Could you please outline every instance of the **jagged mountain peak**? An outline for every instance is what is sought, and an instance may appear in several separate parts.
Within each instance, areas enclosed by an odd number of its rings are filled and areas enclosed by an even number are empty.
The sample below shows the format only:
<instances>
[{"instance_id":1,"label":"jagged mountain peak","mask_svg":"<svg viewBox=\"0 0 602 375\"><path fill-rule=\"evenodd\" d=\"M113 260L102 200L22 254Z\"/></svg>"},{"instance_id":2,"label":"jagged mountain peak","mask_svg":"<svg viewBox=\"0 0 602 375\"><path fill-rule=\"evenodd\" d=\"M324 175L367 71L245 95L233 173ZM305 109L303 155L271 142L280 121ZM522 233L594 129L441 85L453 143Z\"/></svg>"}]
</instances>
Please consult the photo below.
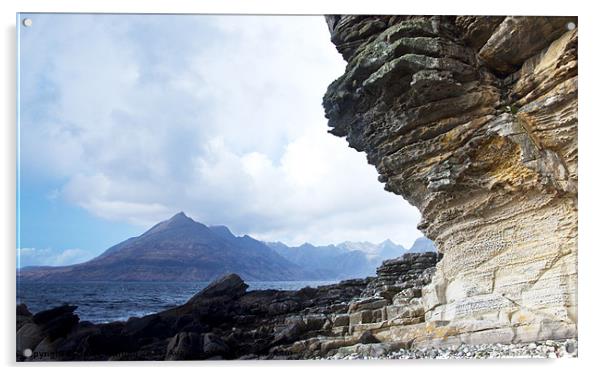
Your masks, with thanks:
<instances>
[{"instance_id":1,"label":"jagged mountain peak","mask_svg":"<svg viewBox=\"0 0 602 375\"><path fill-rule=\"evenodd\" d=\"M160 222L143 234L143 236L157 233L162 232L168 230L178 229L195 226L207 227L203 224L197 222L188 216L183 212L179 212L167 220Z\"/></svg>"},{"instance_id":2,"label":"jagged mountain peak","mask_svg":"<svg viewBox=\"0 0 602 375\"><path fill-rule=\"evenodd\" d=\"M208 227L190 218L185 213L181 212L168 219L157 224L140 236L131 238L112 247L99 256L87 262L63 267L37 268L21 272L20 277L31 280L60 281L78 282L83 281L203 281L210 280L227 273L236 273L248 280L267 280L265 281L315 279L316 275L289 261L264 244L247 235L239 237L234 236L226 226L218 226Z\"/></svg>"},{"instance_id":3,"label":"jagged mountain peak","mask_svg":"<svg viewBox=\"0 0 602 375\"><path fill-rule=\"evenodd\" d=\"M169 219L163 222L171 225L178 225L187 224L195 221L184 213L183 211L180 211L173 216Z\"/></svg>"}]
</instances>

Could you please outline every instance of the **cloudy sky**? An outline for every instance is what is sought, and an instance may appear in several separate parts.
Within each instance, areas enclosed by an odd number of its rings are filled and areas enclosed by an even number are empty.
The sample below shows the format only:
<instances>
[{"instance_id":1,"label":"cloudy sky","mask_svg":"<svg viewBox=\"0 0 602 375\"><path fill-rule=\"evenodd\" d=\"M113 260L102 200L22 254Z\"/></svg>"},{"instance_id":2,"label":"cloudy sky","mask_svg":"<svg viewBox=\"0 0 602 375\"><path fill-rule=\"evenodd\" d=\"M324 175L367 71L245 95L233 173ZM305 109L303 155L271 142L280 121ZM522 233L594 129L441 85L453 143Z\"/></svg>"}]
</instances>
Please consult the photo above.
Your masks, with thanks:
<instances>
[{"instance_id":1,"label":"cloudy sky","mask_svg":"<svg viewBox=\"0 0 602 375\"><path fill-rule=\"evenodd\" d=\"M20 50L20 224L19 242L21 266L36 264L67 264L87 260L115 244L180 211L205 224L227 224L235 234L249 234L261 240L280 240L290 245L339 243L346 240L379 242L389 238L408 247L420 234L415 228L419 218L418 212L400 197L384 191L374 168L368 165L364 155L347 147L345 140L329 135L320 101L329 83L343 73L345 64L330 41L323 17L223 16L43 15L21 15L34 21L31 27L19 26Z\"/></svg>"}]
</instances>

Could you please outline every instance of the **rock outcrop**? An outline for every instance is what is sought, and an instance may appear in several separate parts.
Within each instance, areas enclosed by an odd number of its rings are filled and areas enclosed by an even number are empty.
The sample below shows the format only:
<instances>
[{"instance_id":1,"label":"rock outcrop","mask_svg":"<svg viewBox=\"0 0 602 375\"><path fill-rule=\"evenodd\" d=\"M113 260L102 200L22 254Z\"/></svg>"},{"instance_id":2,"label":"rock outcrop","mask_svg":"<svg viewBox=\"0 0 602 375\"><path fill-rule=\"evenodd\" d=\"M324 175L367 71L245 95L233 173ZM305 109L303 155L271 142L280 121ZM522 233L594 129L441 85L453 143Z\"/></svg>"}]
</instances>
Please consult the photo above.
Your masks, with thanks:
<instances>
[{"instance_id":1,"label":"rock outcrop","mask_svg":"<svg viewBox=\"0 0 602 375\"><path fill-rule=\"evenodd\" d=\"M296 291L260 290L247 292L247 284L237 275L231 274L220 278L194 296L185 304L172 309L138 318L103 324L94 324L80 320L74 313L77 307L65 305L32 315L23 304L17 307L17 359L22 361L81 360L174 360L256 358L297 358L305 355L305 351L296 353L289 349L298 341L322 335L331 336L332 319L338 314L347 312L350 301L359 298L366 286L373 278L349 280L335 284L313 288L309 287Z\"/></svg>"},{"instance_id":2,"label":"rock outcrop","mask_svg":"<svg viewBox=\"0 0 602 375\"><path fill-rule=\"evenodd\" d=\"M333 43L348 63L345 73L330 85L323 101L332 134L346 138L352 148L366 153L368 162L375 166L386 189L403 197L423 213L419 227L444 256L434 272L432 283L422 290L426 322L412 331L389 332L389 337L413 336L414 345L441 346L463 343L516 342L577 337L577 17L385 16L326 16Z\"/></svg>"},{"instance_id":3,"label":"rock outcrop","mask_svg":"<svg viewBox=\"0 0 602 375\"><path fill-rule=\"evenodd\" d=\"M220 277L194 296L185 304L172 309L123 322L97 324L81 321L74 313L77 307L65 305L32 315L24 305L17 306L17 359L30 361L65 360L178 360L213 359L297 359L329 356L356 346L368 345L372 353L385 353L410 345L409 340L398 340L389 333L399 329L424 324L424 310L421 297L423 287L428 284L440 255L432 253L407 253L401 257L386 261L378 268L376 277L348 280L336 284L291 291L263 290L247 291L248 286L236 273Z\"/></svg>"},{"instance_id":4,"label":"rock outcrop","mask_svg":"<svg viewBox=\"0 0 602 375\"><path fill-rule=\"evenodd\" d=\"M421 332L424 327L425 311L422 299L422 289L429 284L437 262L441 259L439 254L432 252L426 253L407 253L401 257L385 261L377 270L377 277L370 280L359 297L350 301L347 311L336 315L332 318L333 324L329 337L320 337L319 351L305 352L304 357L324 356L331 355L335 352L344 353L355 350L361 352L367 350L373 355L380 355L394 350L412 346L416 332Z\"/></svg>"}]
</instances>

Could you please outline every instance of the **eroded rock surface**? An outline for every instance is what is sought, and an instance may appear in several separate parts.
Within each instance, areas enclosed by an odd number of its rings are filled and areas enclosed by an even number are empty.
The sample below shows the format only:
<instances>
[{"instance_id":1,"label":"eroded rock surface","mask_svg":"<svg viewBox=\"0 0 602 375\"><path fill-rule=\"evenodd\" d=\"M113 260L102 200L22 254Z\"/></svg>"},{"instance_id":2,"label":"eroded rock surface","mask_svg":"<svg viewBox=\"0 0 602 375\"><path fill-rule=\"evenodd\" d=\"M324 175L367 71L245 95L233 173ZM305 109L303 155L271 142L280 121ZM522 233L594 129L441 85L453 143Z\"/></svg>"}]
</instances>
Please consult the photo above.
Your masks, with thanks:
<instances>
[{"instance_id":1,"label":"eroded rock surface","mask_svg":"<svg viewBox=\"0 0 602 375\"><path fill-rule=\"evenodd\" d=\"M438 265L431 284L422 291L426 323L414 333L414 345L448 345L461 343L516 342L576 337L577 330L577 19L572 17L327 16L333 43L348 63L345 73L330 85L323 101L332 134L346 138L350 146L367 154L368 162L375 166L386 190L402 196L422 212L419 228L434 241L444 257Z\"/></svg>"},{"instance_id":2,"label":"eroded rock surface","mask_svg":"<svg viewBox=\"0 0 602 375\"><path fill-rule=\"evenodd\" d=\"M349 301L341 310L327 317L332 323L325 330L314 332L309 338L296 341L292 344L272 348L271 352L287 358L311 358L328 356L337 353L368 349L373 357L411 346L419 333L424 333L425 312L422 300L422 289L429 284L437 263L441 258L436 252L408 253L398 258L387 260L377 269L377 276L366 280L365 288L360 294Z\"/></svg>"}]
</instances>

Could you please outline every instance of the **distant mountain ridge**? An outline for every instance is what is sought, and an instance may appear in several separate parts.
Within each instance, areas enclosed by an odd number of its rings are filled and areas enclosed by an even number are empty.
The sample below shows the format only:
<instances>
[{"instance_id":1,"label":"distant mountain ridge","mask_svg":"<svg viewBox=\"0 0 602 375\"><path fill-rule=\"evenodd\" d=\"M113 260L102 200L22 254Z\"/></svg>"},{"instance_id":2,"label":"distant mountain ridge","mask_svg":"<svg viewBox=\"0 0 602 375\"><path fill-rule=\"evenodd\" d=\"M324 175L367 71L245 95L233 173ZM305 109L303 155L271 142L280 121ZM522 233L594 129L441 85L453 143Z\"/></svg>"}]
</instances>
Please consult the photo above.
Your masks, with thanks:
<instances>
[{"instance_id":1,"label":"distant mountain ridge","mask_svg":"<svg viewBox=\"0 0 602 375\"><path fill-rule=\"evenodd\" d=\"M409 252L414 252L412 253L421 252L437 252L436 246L435 246L434 242L429 239L425 237L421 237L417 238L412 246L409 250Z\"/></svg>"},{"instance_id":2,"label":"distant mountain ridge","mask_svg":"<svg viewBox=\"0 0 602 375\"><path fill-rule=\"evenodd\" d=\"M265 242L270 247L283 257L306 270L312 270L322 275L328 275L334 279L358 278L375 275L376 269L384 260L399 257L408 252L417 252L436 251L433 242L424 237L416 239L410 251L388 239L378 244L367 242L356 242L346 241L337 245L317 246L307 243L300 246L290 247L280 242Z\"/></svg>"},{"instance_id":3,"label":"distant mountain ridge","mask_svg":"<svg viewBox=\"0 0 602 375\"><path fill-rule=\"evenodd\" d=\"M374 274L377 267L383 260L400 256L407 251L404 247L387 240L379 244L364 242L344 242L338 245L316 246L307 243L296 247L290 247L280 242L265 243L246 235L237 237L225 226L209 226L196 222L182 212L155 225L138 237L133 237L113 246L92 260L75 265L56 267L27 267L17 271L18 278L27 281L68 282L95 281L208 281L227 273L236 273L248 281L329 280L362 277ZM428 249L429 240L418 239L413 247Z\"/></svg>"},{"instance_id":4,"label":"distant mountain ridge","mask_svg":"<svg viewBox=\"0 0 602 375\"><path fill-rule=\"evenodd\" d=\"M182 212L156 225L141 235L122 242L110 248L97 257L87 262L70 266L56 267L28 267L18 271L18 277L23 280L80 282L81 281L208 281L227 273L236 273L247 280L297 280L316 279L319 275L307 271L285 259L263 243L248 236L236 237L225 227L208 227L191 219Z\"/></svg>"}]
</instances>

